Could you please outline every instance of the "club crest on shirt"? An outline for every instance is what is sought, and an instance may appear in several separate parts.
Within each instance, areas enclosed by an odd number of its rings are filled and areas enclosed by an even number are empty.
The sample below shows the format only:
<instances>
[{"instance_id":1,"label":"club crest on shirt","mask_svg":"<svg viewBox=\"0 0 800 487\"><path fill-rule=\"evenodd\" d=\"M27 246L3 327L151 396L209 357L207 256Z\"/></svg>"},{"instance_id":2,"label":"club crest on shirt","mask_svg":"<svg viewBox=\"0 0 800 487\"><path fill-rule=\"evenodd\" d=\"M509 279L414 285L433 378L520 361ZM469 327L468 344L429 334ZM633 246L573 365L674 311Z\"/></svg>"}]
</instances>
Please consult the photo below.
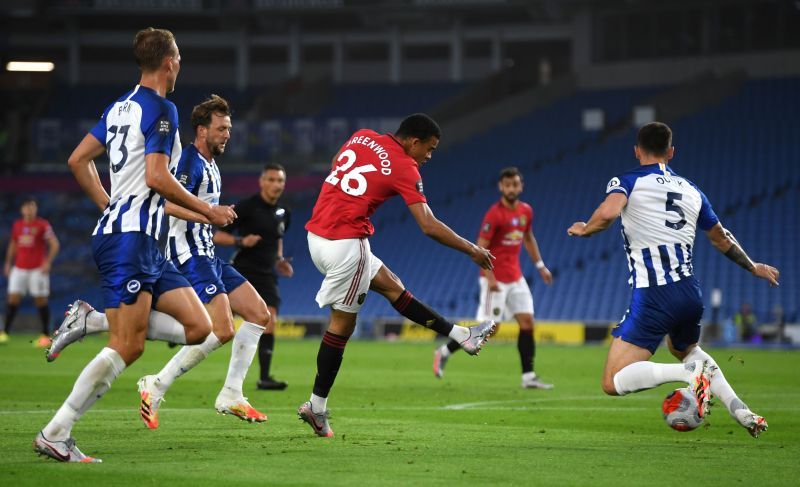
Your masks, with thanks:
<instances>
[{"instance_id":1,"label":"club crest on shirt","mask_svg":"<svg viewBox=\"0 0 800 487\"><path fill-rule=\"evenodd\" d=\"M217 290L217 286L213 284L209 284L205 289L205 293L209 295L211 295L215 294Z\"/></svg>"},{"instance_id":2,"label":"club crest on shirt","mask_svg":"<svg viewBox=\"0 0 800 487\"><path fill-rule=\"evenodd\" d=\"M127 283L126 288L129 293L134 294L139 292L141 288L141 283L137 280L132 280Z\"/></svg>"},{"instance_id":3,"label":"club crest on shirt","mask_svg":"<svg viewBox=\"0 0 800 487\"><path fill-rule=\"evenodd\" d=\"M275 212L275 216L280 217L284 215L286 211L284 208L277 208Z\"/></svg>"}]
</instances>

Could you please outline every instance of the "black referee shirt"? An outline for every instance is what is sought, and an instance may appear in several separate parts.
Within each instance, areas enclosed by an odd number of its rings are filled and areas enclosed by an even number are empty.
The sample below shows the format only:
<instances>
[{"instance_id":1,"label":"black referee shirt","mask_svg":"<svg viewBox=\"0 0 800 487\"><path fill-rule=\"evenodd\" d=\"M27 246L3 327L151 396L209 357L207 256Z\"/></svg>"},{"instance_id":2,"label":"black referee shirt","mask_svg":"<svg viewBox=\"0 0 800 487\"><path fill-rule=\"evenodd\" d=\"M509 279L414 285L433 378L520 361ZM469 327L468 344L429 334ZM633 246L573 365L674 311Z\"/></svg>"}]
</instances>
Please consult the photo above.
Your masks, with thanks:
<instances>
[{"instance_id":1,"label":"black referee shirt","mask_svg":"<svg viewBox=\"0 0 800 487\"><path fill-rule=\"evenodd\" d=\"M274 274L274 267L277 259L278 245L278 240L283 237L290 224L290 211L282 206L270 204L263 200L259 193L236 204L235 208L238 218L230 225L222 228L223 231L244 237L250 234L260 235L262 239L253 247L239 249L233 259L234 266L241 272L250 272Z\"/></svg>"}]
</instances>

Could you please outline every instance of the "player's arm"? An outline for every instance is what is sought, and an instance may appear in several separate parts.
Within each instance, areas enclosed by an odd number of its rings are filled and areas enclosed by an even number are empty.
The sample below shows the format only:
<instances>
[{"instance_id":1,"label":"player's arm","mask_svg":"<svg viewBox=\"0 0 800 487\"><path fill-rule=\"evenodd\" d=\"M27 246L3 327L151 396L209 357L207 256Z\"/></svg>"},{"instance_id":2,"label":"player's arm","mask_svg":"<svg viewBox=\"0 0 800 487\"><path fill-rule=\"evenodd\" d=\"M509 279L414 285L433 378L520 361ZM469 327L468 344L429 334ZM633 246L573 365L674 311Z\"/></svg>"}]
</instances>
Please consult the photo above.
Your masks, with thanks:
<instances>
[{"instance_id":1,"label":"player's arm","mask_svg":"<svg viewBox=\"0 0 800 487\"><path fill-rule=\"evenodd\" d=\"M468 255L477 264L481 267L488 270L492 270L494 256L487 250L474 244L460 236L442 222L436 218L427 203L421 202L409 205L408 207L419 227L425 235L442 244L464 253Z\"/></svg>"},{"instance_id":2,"label":"player's arm","mask_svg":"<svg viewBox=\"0 0 800 487\"><path fill-rule=\"evenodd\" d=\"M81 188L98 207L101 211L105 209L109 203L110 197L102 185L94 160L105 152L105 145L98 140L93 134L87 134L75 149L68 160L69 167Z\"/></svg>"},{"instance_id":3,"label":"player's arm","mask_svg":"<svg viewBox=\"0 0 800 487\"><path fill-rule=\"evenodd\" d=\"M725 229L720 223L716 223L713 227L706 232L713 246L722 253L729 259L755 276L769 281L772 286L778 286L778 280L781 273L775 268L766 264L753 262L729 230Z\"/></svg>"},{"instance_id":4,"label":"player's arm","mask_svg":"<svg viewBox=\"0 0 800 487\"><path fill-rule=\"evenodd\" d=\"M13 236L12 236L7 249L5 261L4 266L4 273L7 278L9 276L12 265L13 260L16 253L17 245L15 240Z\"/></svg>"},{"instance_id":5,"label":"player's arm","mask_svg":"<svg viewBox=\"0 0 800 487\"><path fill-rule=\"evenodd\" d=\"M186 190L171 173L168 168L170 158L165 153L153 152L145 155L145 179L147 186L156 191L166 199L176 205L206 217L211 224L223 226L230 223L237 217L232 208L228 206L212 205L203 201Z\"/></svg>"},{"instance_id":6,"label":"player's arm","mask_svg":"<svg viewBox=\"0 0 800 487\"><path fill-rule=\"evenodd\" d=\"M223 230L217 230L212 238L215 245L226 246L235 246L241 248L249 248L255 246L262 238L261 236L253 234L249 234L243 237L238 236Z\"/></svg>"},{"instance_id":7,"label":"player's arm","mask_svg":"<svg viewBox=\"0 0 800 487\"><path fill-rule=\"evenodd\" d=\"M48 247L48 255L40 269L43 273L49 273L51 268L52 264L60 250L60 243L55 235L51 230L49 235L46 240Z\"/></svg>"},{"instance_id":8,"label":"player's arm","mask_svg":"<svg viewBox=\"0 0 800 487\"><path fill-rule=\"evenodd\" d=\"M567 231L569 236L576 236L587 237L607 229L619 216L627 203L627 196L618 192L609 193L604 201L594 212L588 222L575 222Z\"/></svg>"},{"instance_id":9,"label":"player's arm","mask_svg":"<svg viewBox=\"0 0 800 487\"><path fill-rule=\"evenodd\" d=\"M534 263L544 283L548 285L552 284L553 278L551 273L544 263L539 248L537 241L531 229L529 231L525 233L523 244L527 253Z\"/></svg>"},{"instance_id":10,"label":"player's arm","mask_svg":"<svg viewBox=\"0 0 800 487\"><path fill-rule=\"evenodd\" d=\"M208 218L199 213L192 211L168 201L166 201L164 210L166 214L179 219L204 224L211 224Z\"/></svg>"}]
</instances>

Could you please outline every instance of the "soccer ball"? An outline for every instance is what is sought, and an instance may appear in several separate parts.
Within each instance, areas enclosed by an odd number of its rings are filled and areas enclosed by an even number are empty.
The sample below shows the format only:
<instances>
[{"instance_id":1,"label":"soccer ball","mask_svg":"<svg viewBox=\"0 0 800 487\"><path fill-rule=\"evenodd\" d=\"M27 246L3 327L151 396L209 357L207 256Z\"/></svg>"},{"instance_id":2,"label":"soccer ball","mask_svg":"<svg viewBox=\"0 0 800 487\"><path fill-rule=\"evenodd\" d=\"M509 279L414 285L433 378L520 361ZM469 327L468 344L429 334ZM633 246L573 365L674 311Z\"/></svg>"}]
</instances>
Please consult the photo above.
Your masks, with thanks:
<instances>
[{"instance_id":1,"label":"soccer ball","mask_svg":"<svg viewBox=\"0 0 800 487\"><path fill-rule=\"evenodd\" d=\"M679 431L690 431L695 429L703 423L704 418L700 416L696 397L688 387L677 389L668 394L662 404L662 411L665 422L673 429Z\"/></svg>"}]
</instances>

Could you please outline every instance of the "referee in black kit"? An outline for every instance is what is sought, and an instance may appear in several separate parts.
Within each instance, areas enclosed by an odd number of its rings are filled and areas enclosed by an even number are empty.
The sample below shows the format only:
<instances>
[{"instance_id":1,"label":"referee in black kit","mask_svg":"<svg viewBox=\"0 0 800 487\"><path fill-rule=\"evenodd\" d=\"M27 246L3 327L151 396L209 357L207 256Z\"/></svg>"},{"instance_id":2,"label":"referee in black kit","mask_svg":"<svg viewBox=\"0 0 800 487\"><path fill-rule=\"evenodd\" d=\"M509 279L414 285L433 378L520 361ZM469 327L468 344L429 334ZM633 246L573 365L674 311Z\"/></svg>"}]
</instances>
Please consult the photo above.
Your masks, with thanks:
<instances>
[{"instance_id":1,"label":"referee in black kit","mask_svg":"<svg viewBox=\"0 0 800 487\"><path fill-rule=\"evenodd\" d=\"M257 389L270 390L284 390L288 384L283 381L276 380L269 374L275 341L274 329L280 303L276 272L283 277L292 277L293 271L290 260L283 257L283 237L290 224L290 212L277 204L285 188L286 174L283 166L276 163L268 163L264 168L259 179L260 192L236 204L235 209L238 216L234 223L216 232L213 239L215 245L235 245L238 249L233 259L233 266L251 283L268 306L272 319L259 340L260 379L257 383Z\"/></svg>"}]
</instances>

